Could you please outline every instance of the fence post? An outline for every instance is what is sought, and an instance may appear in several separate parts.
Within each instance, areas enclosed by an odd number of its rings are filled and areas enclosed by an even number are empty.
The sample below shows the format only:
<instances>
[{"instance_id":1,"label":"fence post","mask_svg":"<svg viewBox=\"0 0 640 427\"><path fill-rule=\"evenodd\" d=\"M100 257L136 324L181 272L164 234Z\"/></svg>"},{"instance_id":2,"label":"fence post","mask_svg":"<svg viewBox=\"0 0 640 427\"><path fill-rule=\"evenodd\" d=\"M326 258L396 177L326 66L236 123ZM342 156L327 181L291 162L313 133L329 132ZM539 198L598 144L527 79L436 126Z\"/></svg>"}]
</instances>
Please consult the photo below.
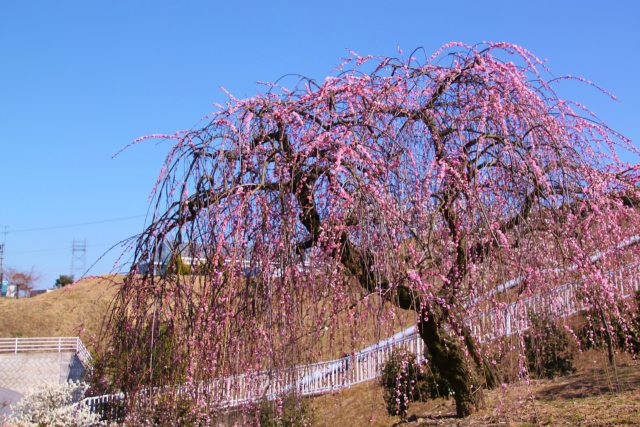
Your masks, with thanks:
<instances>
[{"instance_id":1,"label":"fence post","mask_svg":"<svg viewBox=\"0 0 640 427\"><path fill-rule=\"evenodd\" d=\"M16 336L15 340L14 349L14 353L16 353L17 355L18 349L18 339Z\"/></svg>"},{"instance_id":2,"label":"fence post","mask_svg":"<svg viewBox=\"0 0 640 427\"><path fill-rule=\"evenodd\" d=\"M60 337L58 337L58 352L61 352L61 348L62 338Z\"/></svg>"}]
</instances>

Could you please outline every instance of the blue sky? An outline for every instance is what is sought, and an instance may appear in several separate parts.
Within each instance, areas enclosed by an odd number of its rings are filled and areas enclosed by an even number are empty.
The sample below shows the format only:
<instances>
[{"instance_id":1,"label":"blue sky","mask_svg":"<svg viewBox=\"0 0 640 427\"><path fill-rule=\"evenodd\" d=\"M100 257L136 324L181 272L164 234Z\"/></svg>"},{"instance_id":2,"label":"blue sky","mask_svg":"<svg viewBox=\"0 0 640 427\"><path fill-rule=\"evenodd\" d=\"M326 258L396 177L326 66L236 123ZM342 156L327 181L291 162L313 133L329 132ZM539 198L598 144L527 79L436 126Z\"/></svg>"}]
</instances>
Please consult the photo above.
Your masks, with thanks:
<instances>
[{"instance_id":1,"label":"blue sky","mask_svg":"<svg viewBox=\"0 0 640 427\"><path fill-rule=\"evenodd\" d=\"M113 243L142 231L149 202L149 194L169 145L150 142L136 146L113 158L120 148L139 136L190 128L227 98L220 89L222 85L237 97L251 96L261 89L255 81L272 81L290 72L323 79L351 49L363 54L396 55L398 46L408 52L421 45L430 53L448 41L506 41L522 45L545 60L555 75L574 74L593 80L618 96L616 103L588 87L568 83L561 95L584 102L611 126L637 142L640 138L639 27L640 2L632 1L438 1L325 1L321 2L281 1L230 2L198 1L54 1L4 0L0 5L0 227L7 225L5 265L20 269L34 269L42 275L37 287L50 287L59 274L68 274L71 262L71 241L75 239L87 240L87 266L93 264ZM107 273L111 270L119 249L99 260L89 274ZM66 228L50 227L98 222Z\"/></svg>"}]
</instances>

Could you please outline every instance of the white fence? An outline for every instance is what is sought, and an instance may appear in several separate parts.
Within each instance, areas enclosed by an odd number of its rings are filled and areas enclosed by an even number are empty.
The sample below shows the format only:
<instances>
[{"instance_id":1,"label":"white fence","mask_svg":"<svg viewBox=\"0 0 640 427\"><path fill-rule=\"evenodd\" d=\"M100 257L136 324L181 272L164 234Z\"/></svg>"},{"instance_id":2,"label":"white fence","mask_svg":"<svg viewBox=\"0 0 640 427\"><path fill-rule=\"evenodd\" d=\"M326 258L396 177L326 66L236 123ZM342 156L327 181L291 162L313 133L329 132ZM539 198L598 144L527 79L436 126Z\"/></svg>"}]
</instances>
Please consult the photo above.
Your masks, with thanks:
<instances>
[{"instance_id":1,"label":"white fence","mask_svg":"<svg viewBox=\"0 0 640 427\"><path fill-rule=\"evenodd\" d=\"M584 299L578 298L580 283L570 283L554 288L547 292L521 299L505 305L504 310L494 309L468 319L468 325L471 329L473 334L480 342L494 339L503 336L508 336L529 330L530 325L531 313L549 313L555 318L564 318L589 308ZM636 291L640 291L640 264L632 264L614 273L612 279L622 297L629 297Z\"/></svg>"},{"instance_id":2,"label":"white fence","mask_svg":"<svg viewBox=\"0 0 640 427\"><path fill-rule=\"evenodd\" d=\"M423 341L416 332L416 328L412 327L397 334L392 337L353 355L334 360L299 366L284 371L251 373L219 379L200 387L194 387L199 392L206 391L208 399L219 408L233 408L266 399L271 400L290 391L302 396L313 396L349 387L379 377L383 366L395 348L403 347L418 355L423 355ZM82 402L91 408L92 412L107 416L118 410L110 405L124 398L123 393L85 398ZM190 390L185 388L186 393Z\"/></svg>"},{"instance_id":3,"label":"white fence","mask_svg":"<svg viewBox=\"0 0 640 427\"><path fill-rule=\"evenodd\" d=\"M0 338L0 353L44 352L75 352L82 363L88 371L92 368L92 357L82 342L79 337L45 337L23 338L17 337L15 338Z\"/></svg>"},{"instance_id":4,"label":"white fence","mask_svg":"<svg viewBox=\"0 0 640 427\"><path fill-rule=\"evenodd\" d=\"M299 366L284 371L251 373L219 379L197 388L200 393L206 391L208 399L219 408L233 408L264 399L271 399L286 392L294 392L303 396L317 395L348 387L377 378L381 375L382 368L395 348L403 347L416 354L419 358L423 357L423 342L418 333L417 328L413 326L359 352L340 359ZM563 318L588 308L583 300L577 297L578 284L567 284L555 288L544 294L528 297L470 318L467 323L475 337L481 341L485 341L526 331L530 325L530 313L551 312L556 318ZM640 265L633 265L615 273L614 282L621 294L628 297L635 291L640 290ZM110 403L124 399L124 394L114 394L87 398L82 401L93 410L104 416L108 414Z\"/></svg>"}]
</instances>

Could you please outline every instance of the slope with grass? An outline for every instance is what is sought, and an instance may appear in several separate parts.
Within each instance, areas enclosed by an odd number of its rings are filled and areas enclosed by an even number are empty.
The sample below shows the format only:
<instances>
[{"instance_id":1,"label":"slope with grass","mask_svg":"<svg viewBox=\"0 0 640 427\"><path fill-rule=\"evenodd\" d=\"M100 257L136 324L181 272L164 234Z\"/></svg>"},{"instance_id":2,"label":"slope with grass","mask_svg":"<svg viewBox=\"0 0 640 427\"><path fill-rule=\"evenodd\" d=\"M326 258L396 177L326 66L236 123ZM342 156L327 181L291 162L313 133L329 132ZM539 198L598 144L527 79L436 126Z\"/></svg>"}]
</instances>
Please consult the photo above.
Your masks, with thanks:
<instances>
[{"instance_id":1,"label":"slope with grass","mask_svg":"<svg viewBox=\"0 0 640 427\"><path fill-rule=\"evenodd\" d=\"M80 336L86 346L92 347L99 335L110 304L122 279L118 275L83 279L66 287L30 298L16 299L0 298L0 337L36 337L59 336Z\"/></svg>"}]
</instances>

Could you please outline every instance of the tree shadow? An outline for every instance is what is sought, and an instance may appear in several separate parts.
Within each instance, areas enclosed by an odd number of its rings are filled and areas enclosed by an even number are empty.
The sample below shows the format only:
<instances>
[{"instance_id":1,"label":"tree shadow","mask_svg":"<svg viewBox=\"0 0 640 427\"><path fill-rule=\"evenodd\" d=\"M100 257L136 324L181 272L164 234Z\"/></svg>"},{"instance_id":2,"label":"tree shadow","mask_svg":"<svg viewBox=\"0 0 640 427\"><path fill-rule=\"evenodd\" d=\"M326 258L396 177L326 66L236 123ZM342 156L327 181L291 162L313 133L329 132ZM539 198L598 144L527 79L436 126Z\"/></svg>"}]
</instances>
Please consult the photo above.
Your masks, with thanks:
<instances>
[{"instance_id":1,"label":"tree shadow","mask_svg":"<svg viewBox=\"0 0 640 427\"><path fill-rule=\"evenodd\" d=\"M637 366L625 365L621 365L617 367L617 382L613 369L609 367L602 369L594 369L590 371L572 375L564 378L561 383L548 386L544 388L536 393L536 398L545 400L560 399L569 399L582 398L596 396L608 393L614 393L620 391L640 389L640 370Z\"/></svg>"},{"instance_id":2,"label":"tree shadow","mask_svg":"<svg viewBox=\"0 0 640 427\"><path fill-rule=\"evenodd\" d=\"M432 415L434 414L426 415L420 415L414 414L405 419L393 424L393 427L400 427L409 424L413 425L413 423L419 422L421 426L437 425L441 425L440 421L453 420L461 420L456 416L455 411L451 413Z\"/></svg>"}]
</instances>

